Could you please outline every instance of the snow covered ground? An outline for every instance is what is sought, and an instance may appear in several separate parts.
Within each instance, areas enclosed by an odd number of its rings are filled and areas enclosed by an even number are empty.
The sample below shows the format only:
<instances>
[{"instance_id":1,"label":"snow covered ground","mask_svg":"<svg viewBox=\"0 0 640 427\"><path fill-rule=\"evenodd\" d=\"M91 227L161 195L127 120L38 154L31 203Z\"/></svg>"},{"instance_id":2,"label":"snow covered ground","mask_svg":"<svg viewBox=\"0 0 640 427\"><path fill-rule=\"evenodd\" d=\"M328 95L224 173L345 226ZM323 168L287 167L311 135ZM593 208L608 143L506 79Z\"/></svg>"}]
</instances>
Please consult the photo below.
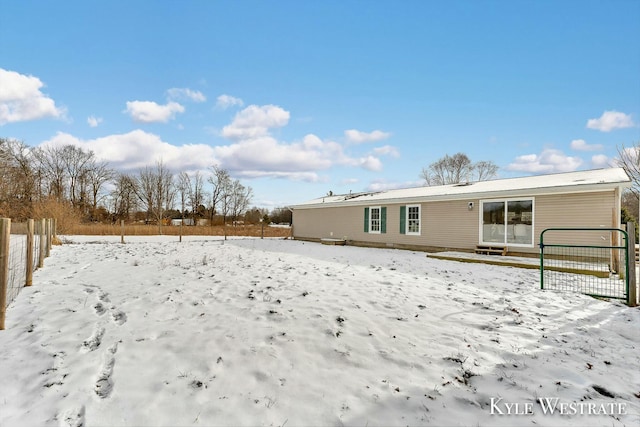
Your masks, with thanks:
<instances>
[{"instance_id":1,"label":"snow covered ground","mask_svg":"<svg viewBox=\"0 0 640 427\"><path fill-rule=\"evenodd\" d=\"M419 252L324 245L279 239L229 239L193 237L129 237L123 246L117 237L69 236L35 274L33 288L25 288L8 309L5 331L0 331L0 426L58 425L62 426L227 425L251 426L342 425L456 425L479 426L518 425L615 426L640 424L640 310L580 295L539 290L539 272L533 270L432 259Z\"/></svg>"}]
</instances>

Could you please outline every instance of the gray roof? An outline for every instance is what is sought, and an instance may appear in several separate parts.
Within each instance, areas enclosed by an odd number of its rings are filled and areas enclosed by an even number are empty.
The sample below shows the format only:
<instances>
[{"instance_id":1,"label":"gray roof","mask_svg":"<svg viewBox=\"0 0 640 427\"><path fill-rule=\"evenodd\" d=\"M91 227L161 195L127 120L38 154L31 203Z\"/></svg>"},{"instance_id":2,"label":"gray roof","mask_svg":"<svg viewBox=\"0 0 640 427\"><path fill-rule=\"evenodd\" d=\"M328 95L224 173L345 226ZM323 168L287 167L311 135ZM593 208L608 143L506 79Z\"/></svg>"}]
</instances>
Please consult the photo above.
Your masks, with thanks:
<instances>
[{"instance_id":1,"label":"gray roof","mask_svg":"<svg viewBox=\"0 0 640 427\"><path fill-rule=\"evenodd\" d=\"M429 186L381 191L326 196L307 201L293 206L294 209L365 205L388 203L413 203L429 201L469 199L500 197L530 196L548 194L588 192L619 188L628 188L632 185L630 178L622 168L607 168L601 169L493 180L436 186Z\"/></svg>"}]
</instances>

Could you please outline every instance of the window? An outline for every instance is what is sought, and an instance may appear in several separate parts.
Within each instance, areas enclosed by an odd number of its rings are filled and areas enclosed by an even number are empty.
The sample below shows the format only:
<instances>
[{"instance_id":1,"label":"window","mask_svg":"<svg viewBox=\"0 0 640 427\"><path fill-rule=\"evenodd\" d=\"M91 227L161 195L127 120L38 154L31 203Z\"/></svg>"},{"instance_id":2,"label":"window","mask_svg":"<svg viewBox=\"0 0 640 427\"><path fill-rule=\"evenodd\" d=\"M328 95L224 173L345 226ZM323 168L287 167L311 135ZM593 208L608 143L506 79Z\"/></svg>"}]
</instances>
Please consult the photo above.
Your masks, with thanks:
<instances>
[{"instance_id":1,"label":"window","mask_svg":"<svg viewBox=\"0 0 640 427\"><path fill-rule=\"evenodd\" d=\"M400 206L400 234L415 235L420 235L420 205L411 205L407 206Z\"/></svg>"},{"instance_id":2,"label":"window","mask_svg":"<svg viewBox=\"0 0 640 427\"><path fill-rule=\"evenodd\" d=\"M386 207L368 207L364 209L364 231L367 233L373 233L377 234L382 233L386 233Z\"/></svg>"},{"instance_id":3,"label":"window","mask_svg":"<svg viewBox=\"0 0 640 427\"><path fill-rule=\"evenodd\" d=\"M420 208L419 204L414 206L407 206L407 234L420 234Z\"/></svg>"},{"instance_id":4,"label":"window","mask_svg":"<svg viewBox=\"0 0 640 427\"><path fill-rule=\"evenodd\" d=\"M482 201L481 236L481 242L485 244L495 243L516 246L533 246L533 199L509 199L505 200L498 200Z\"/></svg>"},{"instance_id":5,"label":"window","mask_svg":"<svg viewBox=\"0 0 640 427\"><path fill-rule=\"evenodd\" d=\"M380 211L381 210L379 207L375 207L370 209L370 223L369 232L372 233L380 233L381 218Z\"/></svg>"}]
</instances>

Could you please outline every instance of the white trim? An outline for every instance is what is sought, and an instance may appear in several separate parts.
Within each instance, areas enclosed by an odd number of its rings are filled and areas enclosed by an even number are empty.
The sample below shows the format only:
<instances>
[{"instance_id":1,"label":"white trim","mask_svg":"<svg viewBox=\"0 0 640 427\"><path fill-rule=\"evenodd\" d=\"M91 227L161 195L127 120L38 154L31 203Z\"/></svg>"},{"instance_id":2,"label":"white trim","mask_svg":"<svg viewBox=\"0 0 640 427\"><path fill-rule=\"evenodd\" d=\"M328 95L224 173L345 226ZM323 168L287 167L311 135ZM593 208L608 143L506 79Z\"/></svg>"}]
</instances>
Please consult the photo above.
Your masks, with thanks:
<instances>
[{"instance_id":1,"label":"white trim","mask_svg":"<svg viewBox=\"0 0 640 427\"><path fill-rule=\"evenodd\" d=\"M382 206L369 206L369 214L368 233L371 234L381 234L382 226ZM372 227L373 215L373 209L377 209L379 213L378 222L378 230L374 231Z\"/></svg>"},{"instance_id":2,"label":"white trim","mask_svg":"<svg viewBox=\"0 0 640 427\"><path fill-rule=\"evenodd\" d=\"M484 199L480 200L479 219L479 233L478 240L480 245L502 245L512 247L534 248L535 244L535 197L530 197L524 196L522 197L501 198L489 199ZM508 203L514 201L531 201L532 206L531 207L531 243L522 244L524 243L507 242L509 234L507 231L508 224L506 224L508 213ZM505 232L503 232L503 242L491 242L483 240L484 234L484 203L499 202L504 203Z\"/></svg>"},{"instance_id":3,"label":"white trim","mask_svg":"<svg viewBox=\"0 0 640 427\"><path fill-rule=\"evenodd\" d=\"M406 205L405 210L405 235L421 236L421 231L422 220L421 216L422 214L421 204L413 204L411 205ZM409 232L409 212L410 208L418 208L418 232Z\"/></svg>"}]
</instances>

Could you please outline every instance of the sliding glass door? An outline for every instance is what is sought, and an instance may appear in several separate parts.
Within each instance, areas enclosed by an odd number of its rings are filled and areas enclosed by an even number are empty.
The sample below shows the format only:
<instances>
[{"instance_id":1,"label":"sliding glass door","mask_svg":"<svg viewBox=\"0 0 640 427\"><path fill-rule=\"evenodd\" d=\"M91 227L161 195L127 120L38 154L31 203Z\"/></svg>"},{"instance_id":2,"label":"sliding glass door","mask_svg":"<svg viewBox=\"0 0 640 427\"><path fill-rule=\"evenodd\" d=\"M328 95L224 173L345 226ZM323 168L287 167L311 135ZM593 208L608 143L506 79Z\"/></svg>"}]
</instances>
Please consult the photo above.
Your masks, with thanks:
<instances>
[{"instance_id":1,"label":"sliding glass door","mask_svg":"<svg viewBox=\"0 0 640 427\"><path fill-rule=\"evenodd\" d=\"M482 207L481 230L481 243L486 244L501 244L513 246L533 246L533 199L516 199L510 200L490 200L481 202Z\"/></svg>"}]
</instances>

